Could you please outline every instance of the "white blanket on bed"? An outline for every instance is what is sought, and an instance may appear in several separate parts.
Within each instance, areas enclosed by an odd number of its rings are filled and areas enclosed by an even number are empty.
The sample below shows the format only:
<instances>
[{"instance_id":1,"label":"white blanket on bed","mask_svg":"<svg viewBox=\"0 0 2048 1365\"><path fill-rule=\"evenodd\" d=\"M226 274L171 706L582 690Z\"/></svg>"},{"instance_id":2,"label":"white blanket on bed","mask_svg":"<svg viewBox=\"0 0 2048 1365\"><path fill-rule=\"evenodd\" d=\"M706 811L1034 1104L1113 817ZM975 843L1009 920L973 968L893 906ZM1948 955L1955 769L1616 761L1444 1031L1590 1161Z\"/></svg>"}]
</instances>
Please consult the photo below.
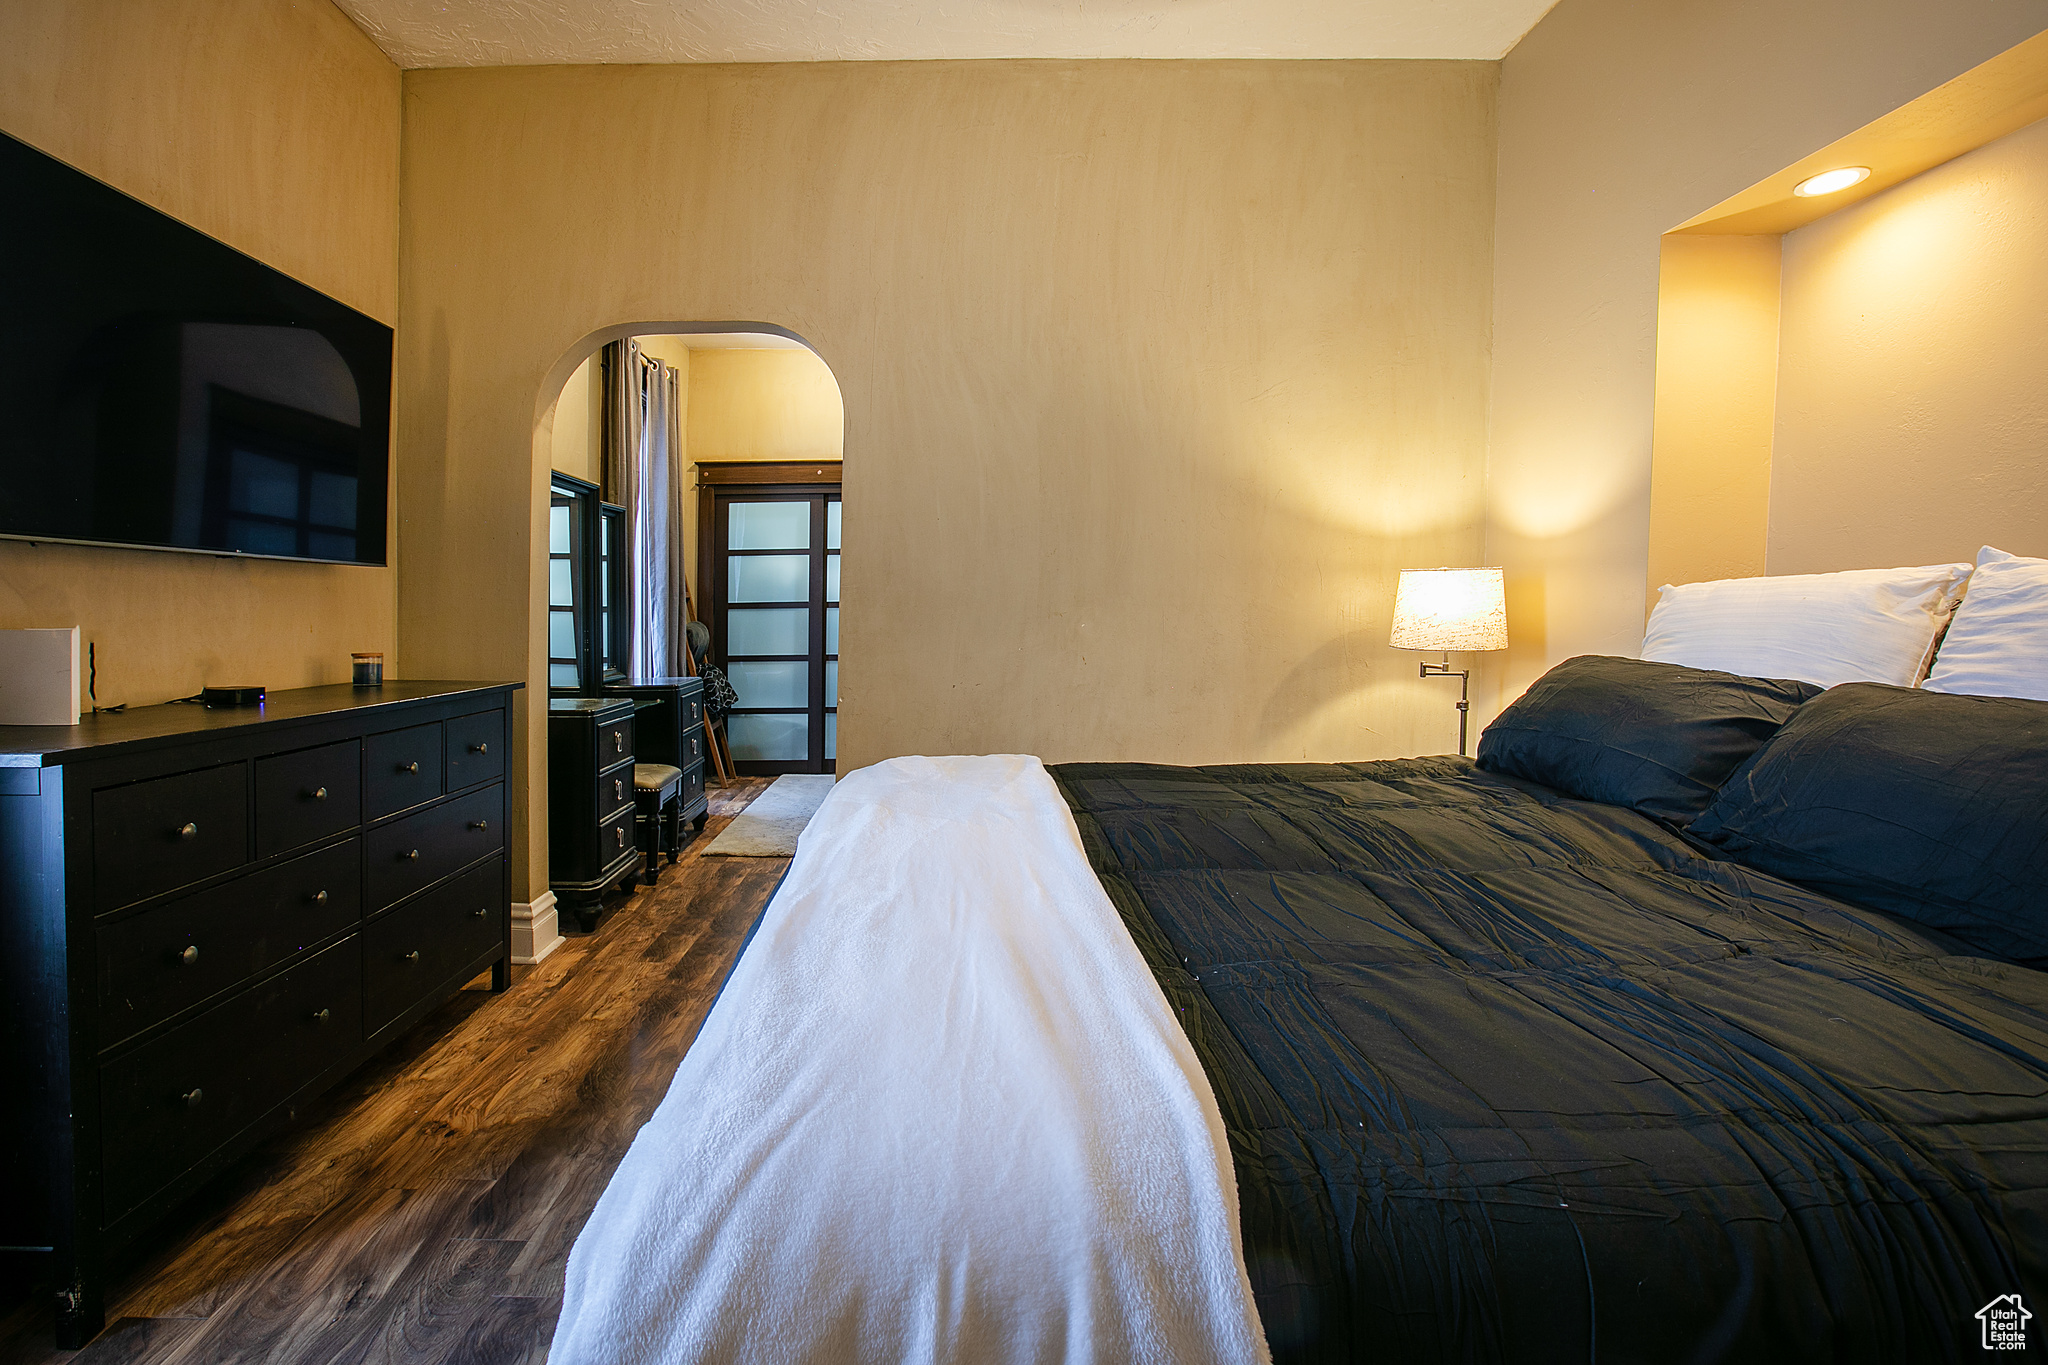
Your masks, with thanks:
<instances>
[{"instance_id":1,"label":"white blanket on bed","mask_svg":"<svg viewBox=\"0 0 2048 1365\"><path fill-rule=\"evenodd\" d=\"M1235 1185L1220 1114L1197 1059L1087 861L1067 807L1034 757L892 759L841 780L802 836L791 870L653 1117L639 1133L572 1249L552 1365L701 1361L836 1362L1266 1361L1268 1355L1240 1254Z\"/></svg>"}]
</instances>

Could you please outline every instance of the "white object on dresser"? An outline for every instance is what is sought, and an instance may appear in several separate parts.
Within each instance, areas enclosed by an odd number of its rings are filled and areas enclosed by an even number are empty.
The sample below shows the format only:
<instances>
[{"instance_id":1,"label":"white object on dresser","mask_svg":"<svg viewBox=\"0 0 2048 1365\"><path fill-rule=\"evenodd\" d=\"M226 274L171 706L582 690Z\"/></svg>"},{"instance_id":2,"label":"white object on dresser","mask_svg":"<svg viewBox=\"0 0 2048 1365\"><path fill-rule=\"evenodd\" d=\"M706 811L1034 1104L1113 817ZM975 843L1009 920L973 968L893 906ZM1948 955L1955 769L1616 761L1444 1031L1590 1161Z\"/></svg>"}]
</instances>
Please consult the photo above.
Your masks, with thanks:
<instances>
[{"instance_id":1,"label":"white object on dresser","mask_svg":"<svg viewBox=\"0 0 2048 1365\"><path fill-rule=\"evenodd\" d=\"M80 628L76 628L0 630L0 725L78 725L81 708L80 660Z\"/></svg>"},{"instance_id":2,"label":"white object on dresser","mask_svg":"<svg viewBox=\"0 0 2048 1365\"><path fill-rule=\"evenodd\" d=\"M1924 689L1945 693L2048 700L2048 559L2019 557L1989 546L1982 548L1968 590L1942 642Z\"/></svg>"},{"instance_id":3,"label":"white object on dresser","mask_svg":"<svg viewBox=\"0 0 2048 1365\"><path fill-rule=\"evenodd\" d=\"M1973 566L1955 564L1732 579L1663 587L1647 626L1641 658L1751 677L1799 680L1827 687L1858 680L1911 687L1924 675L1936 636Z\"/></svg>"}]
</instances>

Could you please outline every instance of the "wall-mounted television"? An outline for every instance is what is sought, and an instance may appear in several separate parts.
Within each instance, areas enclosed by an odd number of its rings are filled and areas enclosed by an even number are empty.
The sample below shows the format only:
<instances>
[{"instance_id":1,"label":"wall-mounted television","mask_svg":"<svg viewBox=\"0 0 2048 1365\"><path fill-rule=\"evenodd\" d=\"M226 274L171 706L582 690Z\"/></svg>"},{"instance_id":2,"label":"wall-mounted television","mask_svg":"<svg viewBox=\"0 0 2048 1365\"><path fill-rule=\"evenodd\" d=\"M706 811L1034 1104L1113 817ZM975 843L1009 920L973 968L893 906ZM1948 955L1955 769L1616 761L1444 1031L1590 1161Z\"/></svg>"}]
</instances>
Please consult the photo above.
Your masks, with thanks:
<instances>
[{"instance_id":1,"label":"wall-mounted television","mask_svg":"<svg viewBox=\"0 0 2048 1365\"><path fill-rule=\"evenodd\" d=\"M391 328L14 139L0 135L0 427L0 537L381 566L386 562L392 350Z\"/></svg>"}]
</instances>

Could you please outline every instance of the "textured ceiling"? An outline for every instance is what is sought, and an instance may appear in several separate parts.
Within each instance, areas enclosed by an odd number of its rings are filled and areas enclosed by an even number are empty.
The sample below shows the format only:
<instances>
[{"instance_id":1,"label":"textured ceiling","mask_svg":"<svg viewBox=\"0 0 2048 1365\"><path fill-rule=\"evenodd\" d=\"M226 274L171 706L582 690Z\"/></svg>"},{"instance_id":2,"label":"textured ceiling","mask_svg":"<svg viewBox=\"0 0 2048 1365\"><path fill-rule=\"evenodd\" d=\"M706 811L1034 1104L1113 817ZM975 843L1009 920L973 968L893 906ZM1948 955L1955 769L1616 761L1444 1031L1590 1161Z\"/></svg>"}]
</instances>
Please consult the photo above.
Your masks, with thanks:
<instances>
[{"instance_id":1,"label":"textured ceiling","mask_svg":"<svg viewBox=\"0 0 2048 1365\"><path fill-rule=\"evenodd\" d=\"M1493 59L1502 57L1556 0L1088 0L336 0L397 63L406 68L554 64L1029 58L1390 58Z\"/></svg>"}]
</instances>

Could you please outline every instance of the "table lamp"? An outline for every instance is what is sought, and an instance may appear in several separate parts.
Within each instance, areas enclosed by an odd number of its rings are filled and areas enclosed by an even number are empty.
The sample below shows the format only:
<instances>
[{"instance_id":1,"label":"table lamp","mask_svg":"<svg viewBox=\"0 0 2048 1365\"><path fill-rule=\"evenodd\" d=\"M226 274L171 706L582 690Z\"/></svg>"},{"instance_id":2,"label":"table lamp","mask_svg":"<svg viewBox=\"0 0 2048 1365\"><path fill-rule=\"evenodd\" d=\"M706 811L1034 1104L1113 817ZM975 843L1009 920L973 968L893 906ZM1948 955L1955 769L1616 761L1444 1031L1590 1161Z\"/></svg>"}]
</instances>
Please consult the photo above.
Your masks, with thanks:
<instances>
[{"instance_id":1,"label":"table lamp","mask_svg":"<svg viewBox=\"0 0 2048 1365\"><path fill-rule=\"evenodd\" d=\"M1461 696L1456 705L1459 713L1459 755L1466 755L1469 712L1469 670L1451 670L1448 657L1450 651L1487 651L1507 648L1503 570L1497 567L1475 568L1404 569L1400 571L1390 641L1394 648L1440 651L1445 655L1441 663L1422 662L1420 677L1455 676L1461 680Z\"/></svg>"}]
</instances>

